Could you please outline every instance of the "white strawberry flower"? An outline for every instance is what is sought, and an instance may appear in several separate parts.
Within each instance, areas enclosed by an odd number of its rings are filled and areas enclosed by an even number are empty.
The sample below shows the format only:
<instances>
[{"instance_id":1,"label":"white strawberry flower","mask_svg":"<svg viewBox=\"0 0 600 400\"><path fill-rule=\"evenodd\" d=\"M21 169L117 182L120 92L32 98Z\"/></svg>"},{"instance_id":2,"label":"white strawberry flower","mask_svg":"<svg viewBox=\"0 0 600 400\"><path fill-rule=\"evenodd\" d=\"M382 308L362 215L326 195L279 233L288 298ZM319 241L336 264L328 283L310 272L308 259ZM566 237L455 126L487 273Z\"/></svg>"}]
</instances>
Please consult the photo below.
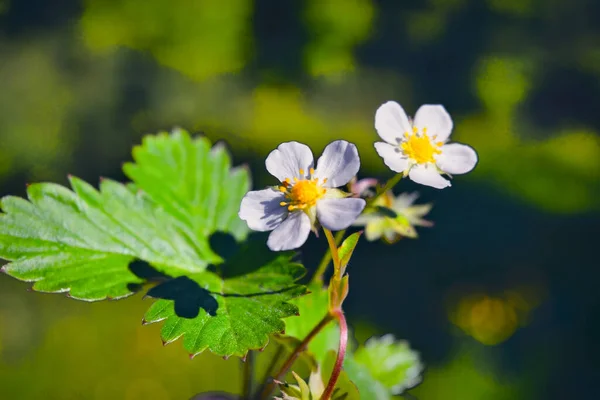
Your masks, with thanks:
<instances>
[{"instance_id":1,"label":"white strawberry flower","mask_svg":"<svg viewBox=\"0 0 600 400\"><path fill-rule=\"evenodd\" d=\"M476 152L469 146L457 143L447 143L453 127L453 123L451 117L442 105L422 105L416 112L414 122L410 120L402 107L394 101L388 101L379 107L375 116L375 127L379 136L386 142L379 142L375 143L376 150L390 169L409 177L414 182L440 189L451 186L451 182L440 175L463 174L472 170L477 163L478 158Z\"/></svg>"},{"instance_id":2,"label":"white strawberry flower","mask_svg":"<svg viewBox=\"0 0 600 400\"><path fill-rule=\"evenodd\" d=\"M356 145L339 139L329 144L318 161L315 170L313 155L309 147L297 142L282 143L270 153L265 162L267 170L281 182L281 186L248 192L242 200L239 213L240 218L246 221L250 229L257 231L272 231L267 242L268 247L274 251L290 250L302 246L317 221L325 228L334 231L343 230L350 226L362 211L366 204L363 199L351 198L345 193L335 188L345 185L356 175L361 165Z\"/></svg>"},{"instance_id":3,"label":"white strawberry flower","mask_svg":"<svg viewBox=\"0 0 600 400\"><path fill-rule=\"evenodd\" d=\"M403 237L412 238L418 237L415 227L419 226L426 227L432 227L433 223L423 218L432 208L432 204L414 204L419 195L418 193L403 193L395 197L391 191L387 191L379 196L373 203L369 210L359 216L352 225L357 226L365 226L365 238L369 241L374 241L383 238L384 241L391 244L397 241ZM368 184L366 178L356 184L355 187L360 188L360 183Z\"/></svg>"}]
</instances>

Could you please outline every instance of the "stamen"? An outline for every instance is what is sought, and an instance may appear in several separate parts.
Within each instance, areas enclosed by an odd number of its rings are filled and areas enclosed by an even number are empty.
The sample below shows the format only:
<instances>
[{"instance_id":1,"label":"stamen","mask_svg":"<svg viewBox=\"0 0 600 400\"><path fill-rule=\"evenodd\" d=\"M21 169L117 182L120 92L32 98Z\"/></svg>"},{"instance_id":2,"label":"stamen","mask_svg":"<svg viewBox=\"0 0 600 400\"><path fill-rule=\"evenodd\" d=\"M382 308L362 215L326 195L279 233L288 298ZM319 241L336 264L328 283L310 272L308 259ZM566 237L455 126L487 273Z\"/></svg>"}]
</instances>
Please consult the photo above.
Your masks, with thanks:
<instances>
[{"instance_id":1,"label":"stamen","mask_svg":"<svg viewBox=\"0 0 600 400\"><path fill-rule=\"evenodd\" d=\"M280 205L286 207L288 211L302 210L305 211L315 205L318 199L324 195L327 189L322 187L319 180L323 179L323 184L328 180L325 178L315 178L311 176L315 173L315 168L309 168L310 176L305 175L306 171L303 169L299 169L300 176L290 178L285 178L278 189L285 194L285 201L281 201Z\"/></svg>"},{"instance_id":2,"label":"stamen","mask_svg":"<svg viewBox=\"0 0 600 400\"><path fill-rule=\"evenodd\" d=\"M444 144L442 141L441 141L440 141L435 144L440 147Z\"/></svg>"},{"instance_id":3,"label":"stamen","mask_svg":"<svg viewBox=\"0 0 600 400\"><path fill-rule=\"evenodd\" d=\"M422 132L423 130L423 134L426 134L427 132L427 127L423 127Z\"/></svg>"},{"instance_id":4,"label":"stamen","mask_svg":"<svg viewBox=\"0 0 600 400\"><path fill-rule=\"evenodd\" d=\"M410 136L409 132L407 130L404 134L404 136L408 139Z\"/></svg>"},{"instance_id":5,"label":"stamen","mask_svg":"<svg viewBox=\"0 0 600 400\"><path fill-rule=\"evenodd\" d=\"M416 133L414 134L418 133L418 128L415 126L413 126L413 133Z\"/></svg>"}]
</instances>

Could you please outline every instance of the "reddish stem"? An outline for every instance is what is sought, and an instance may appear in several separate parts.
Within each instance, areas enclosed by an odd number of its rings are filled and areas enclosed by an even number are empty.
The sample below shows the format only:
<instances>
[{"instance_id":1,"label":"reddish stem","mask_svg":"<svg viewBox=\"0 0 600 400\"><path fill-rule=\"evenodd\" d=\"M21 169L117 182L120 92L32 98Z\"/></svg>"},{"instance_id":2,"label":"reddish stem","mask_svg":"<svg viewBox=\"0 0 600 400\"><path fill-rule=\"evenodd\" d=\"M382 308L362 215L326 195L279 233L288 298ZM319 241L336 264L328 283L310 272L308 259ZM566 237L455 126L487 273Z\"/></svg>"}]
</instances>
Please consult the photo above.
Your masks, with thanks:
<instances>
[{"instance_id":1,"label":"reddish stem","mask_svg":"<svg viewBox=\"0 0 600 400\"><path fill-rule=\"evenodd\" d=\"M338 379L341 373L345 356L348 338L348 329L346 320L342 310L341 309L337 309L332 312L333 317L338 320L340 328L340 338L338 352L335 364L330 378L326 388L321 397L321 400L329 400L335 388Z\"/></svg>"}]
</instances>

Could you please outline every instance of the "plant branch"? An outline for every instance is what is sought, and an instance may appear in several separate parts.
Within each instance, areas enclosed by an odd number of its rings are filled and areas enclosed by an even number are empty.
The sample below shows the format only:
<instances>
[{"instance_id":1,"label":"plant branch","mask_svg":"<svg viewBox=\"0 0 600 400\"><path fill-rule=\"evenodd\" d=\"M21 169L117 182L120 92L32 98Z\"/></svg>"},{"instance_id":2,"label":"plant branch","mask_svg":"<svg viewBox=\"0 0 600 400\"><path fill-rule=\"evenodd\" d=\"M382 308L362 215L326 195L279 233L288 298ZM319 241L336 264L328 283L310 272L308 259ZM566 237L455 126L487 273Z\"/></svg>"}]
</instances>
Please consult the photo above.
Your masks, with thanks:
<instances>
[{"instance_id":1,"label":"plant branch","mask_svg":"<svg viewBox=\"0 0 600 400\"><path fill-rule=\"evenodd\" d=\"M332 258L331 250L328 250L324 255L313 276L311 280L311 284L323 284L323 277ZM376 195L371 198L367 199L367 207L372 204L382 195L393 188L403 177L403 173L398 173L387 181L383 188L377 191ZM346 230L336 232L335 239L336 246L340 245L345 234Z\"/></svg>"},{"instance_id":2,"label":"plant branch","mask_svg":"<svg viewBox=\"0 0 600 400\"><path fill-rule=\"evenodd\" d=\"M331 253L334 269L336 275L336 277L339 272L340 262L337 244L335 239L331 231L325 228L323 228L326 237L330 248L329 252Z\"/></svg>"},{"instance_id":3,"label":"plant branch","mask_svg":"<svg viewBox=\"0 0 600 400\"><path fill-rule=\"evenodd\" d=\"M248 400L252 399L253 387L254 372L255 362L255 353L250 349L247 354L246 359L244 363L243 374L244 374L243 391L244 396L243 399Z\"/></svg>"},{"instance_id":4,"label":"plant branch","mask_svg":"<svg viewBox=\"0 0 600 400\"><path fill-rule=\"evenodd\" d=\"M323 285L323 277L332 258L332 254L329 248L324 255L322 259L311 280L311 284L317 284ZM336 232L335 239L336 246L340 245L345 234L346 230Z\"/></svg>"},{"instance_id":5,"label":"plant branch","mask_svg":"<svg viewBox=\"0 0 600 400\"><path fill-rule=\"evenodd\" d=\"M262 393L265 389L268 383L267 382L273 373L278 361L282 356L285 350L285 345L279 344L276 351L271 360L266 370L263 379L259 382L262 382L256 393L255 398L258 399L258 395Z\"/></svg>"},{"instance_id":6,"label":"plant branch","mask_svg":"<svg viewBox=\"0 0 600 400\"><path fill-rule=\"evenodd\" d=\"M335 318L335 316L328 312L323 318L294 350L280 368L273 378L272 382L265 387L260 397L262 399L267 399L273 390L275 385L275 381L279 381L284 378L285 375L292 366L302 351L304 351L310 342L318 333L324 329L327 324Z\"/></svg>"},{"instance_id":7,"label":"plant branch","mask_svg":"<svg viewBox=\"0 0 600 400\"><path fill-rule=\"evenodd\" d=\"M384 187L377 191L376 195L372 197L367 200L367 206L371 205L372 204L382 195L393 188L404 176L403 173L398 173L387 181Z\"/></svg>"},{"instance_id":8,"label":"plant branch","mask_svg":"<svg viewBox=\"0 0 600 400\"><path fill-rule=\"evenodd\" d=\"M341 373L346 352L348 337L348 329L346 320L342 310L338 309L332 312L333 317L338 321L340 328L340 338L338 352L332 373L326 388L321 397L321 400L329 400L334 391L338 379Z\"/></svg>"}]
</instances>

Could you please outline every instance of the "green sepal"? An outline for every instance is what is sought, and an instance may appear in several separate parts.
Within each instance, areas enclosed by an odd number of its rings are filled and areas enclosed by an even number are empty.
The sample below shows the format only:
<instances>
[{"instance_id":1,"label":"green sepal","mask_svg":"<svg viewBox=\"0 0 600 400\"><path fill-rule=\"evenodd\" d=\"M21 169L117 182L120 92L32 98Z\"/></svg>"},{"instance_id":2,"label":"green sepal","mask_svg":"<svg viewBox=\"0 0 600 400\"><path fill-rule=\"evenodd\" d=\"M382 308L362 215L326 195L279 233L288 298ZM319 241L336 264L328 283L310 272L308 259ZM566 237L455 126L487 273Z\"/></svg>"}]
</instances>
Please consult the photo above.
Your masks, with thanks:
<instances>
[{"instance_id":1,"label":"green sepal","mask_svg":"<svg viewBox=\"0 0 600 400\"><path fill-rule=\"evenodd\" d=\"M340 261L340 276L344 275L346 268L352 256L354 250L357 245L360 238L363 232L359 231L354 233L347 237L338 249L338 254Z\"/></svg>"}]
</instances>

